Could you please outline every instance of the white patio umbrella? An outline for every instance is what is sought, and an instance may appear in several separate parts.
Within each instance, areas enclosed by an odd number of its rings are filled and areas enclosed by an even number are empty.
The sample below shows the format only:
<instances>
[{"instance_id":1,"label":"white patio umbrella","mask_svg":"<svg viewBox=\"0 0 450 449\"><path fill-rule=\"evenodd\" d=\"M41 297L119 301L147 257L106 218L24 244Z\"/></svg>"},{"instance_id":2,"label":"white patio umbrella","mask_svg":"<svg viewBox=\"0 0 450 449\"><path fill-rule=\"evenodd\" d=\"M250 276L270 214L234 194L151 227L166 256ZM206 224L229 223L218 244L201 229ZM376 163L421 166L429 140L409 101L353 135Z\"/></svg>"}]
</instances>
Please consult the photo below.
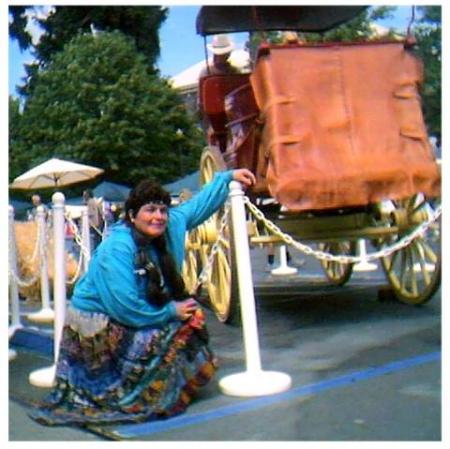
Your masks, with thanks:
<instances>
[{"instance_id":1,"label":"white patio umbrella","mask_svg":"<svg viewBox=\"0 0 450 449\"><path fill-rule=\"evenodd\" d=\"M11 183L10 187L16 189L30 190L33 189L39 189L51 187L60 187L86 181L95 177L105 170L95 167L54 158L53 158L33 168L19 176Z\"/></svg>"}]
</instances>

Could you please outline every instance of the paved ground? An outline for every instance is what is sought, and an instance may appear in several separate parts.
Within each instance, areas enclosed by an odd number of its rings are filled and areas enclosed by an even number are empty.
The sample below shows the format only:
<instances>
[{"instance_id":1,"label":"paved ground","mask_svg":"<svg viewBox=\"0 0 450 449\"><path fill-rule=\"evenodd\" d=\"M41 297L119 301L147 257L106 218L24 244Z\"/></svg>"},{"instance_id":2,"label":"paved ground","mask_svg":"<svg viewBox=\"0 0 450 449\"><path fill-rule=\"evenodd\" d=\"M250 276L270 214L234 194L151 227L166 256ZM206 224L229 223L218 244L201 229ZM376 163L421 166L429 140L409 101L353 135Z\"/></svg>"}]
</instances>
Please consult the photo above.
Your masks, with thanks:
<instances>
[{"instance_id":1,"label":"paved ground","mask_svg":"<svg viewBox=\"0 0 450 449\"><path fill-rule=\"evenodd\" d=\"M381 272L355 273L347 286L336 288L325 284L315 262L308 260L300 267L298 275L280 278L264 272L264 256L257 250L253 250L254 272L262 368L287 373L292 378L292 387L284 393L256 398L238 398L222 394L217 382L227 375L246 371L241 328L221 324L208 312L211 343L221 361L221 368L217 376L185 414L167 421L137 425L102 427L88 431L69 427L47 428L35 423L26 415L30 400L42 397L46 391L29 385L28 372L51 364L51 338L41 330L17 333L12 341L19 356L10 363L10 381L9 440L14 441L47 441L54 440L90 441L106 439L172 441L440 441L441 434L441 292L437 293L431 302L422 307L409 306L393 301L378 302L378 291L386 283ZM302 258L295 255L294 260L299 266Z\"/></svg>"}]
</instances>

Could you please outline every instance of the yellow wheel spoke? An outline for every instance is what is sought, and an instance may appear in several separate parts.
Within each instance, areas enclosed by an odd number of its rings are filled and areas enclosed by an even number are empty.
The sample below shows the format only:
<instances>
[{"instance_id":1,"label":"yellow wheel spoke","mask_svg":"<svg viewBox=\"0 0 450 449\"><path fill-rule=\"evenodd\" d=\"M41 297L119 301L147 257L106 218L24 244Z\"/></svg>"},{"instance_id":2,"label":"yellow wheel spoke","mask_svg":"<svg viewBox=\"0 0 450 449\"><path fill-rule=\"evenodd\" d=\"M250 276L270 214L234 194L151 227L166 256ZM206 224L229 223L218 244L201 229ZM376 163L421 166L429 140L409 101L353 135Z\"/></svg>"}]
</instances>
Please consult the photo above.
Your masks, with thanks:
<instances>
[{"instance_id":1,"label":"yellow wheel spoke","mask_svg":"<svg viewBox=\"0 0 450 449\"><path fill-rule=\"evenodd\" d=\"M435 252L429 244L423 239L420 240L421 243L426 256L434 265L436 263L438 258Z\"/></svg>"},{"instance_id":2,"label":"yellow wheel spoke","mask_svg":"<svg viewBox=\"0 0 450 449\"><path fill-rule=\"evenodd\" d=\"M411 248L408 248L409 271L411 278L411 292L413 296L417 296L418 292L417 279L416 273L414 269L414 259L413 255L412 250Z\"/></svg>"},{"instance_id":3,"label":"yellow wheel spoke","mask_svg":"<svg viewBox=\"0 0 450 449\"><path fill-rule=\"evenodd\" d=\"M419 246L416 242L413 242L412 246L413 250L416 254L418 262L420 266L421 271L425 284L425 285L429 285L431 281L426 264L426 263L423 252Z\"/></svg>"}]
</instances>

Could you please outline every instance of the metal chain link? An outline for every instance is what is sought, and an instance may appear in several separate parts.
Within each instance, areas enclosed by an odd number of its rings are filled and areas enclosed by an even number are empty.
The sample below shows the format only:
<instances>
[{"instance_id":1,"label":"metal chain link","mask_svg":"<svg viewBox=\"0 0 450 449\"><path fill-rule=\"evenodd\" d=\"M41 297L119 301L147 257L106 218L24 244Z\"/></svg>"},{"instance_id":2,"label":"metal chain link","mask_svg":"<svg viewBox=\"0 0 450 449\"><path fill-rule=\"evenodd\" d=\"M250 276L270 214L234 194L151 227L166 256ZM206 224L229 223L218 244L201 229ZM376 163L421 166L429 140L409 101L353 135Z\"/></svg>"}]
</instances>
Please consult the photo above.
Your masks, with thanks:
<instances>
[{"instance_id":1,"label":"metal chain link","mask_svg":"<svg viewBox=\"0 0 450 449\"><path fill-rule=\"evenodd\" d=\"M10 266L8 271L10 280L15 283L18 287L25 288L30 287L36 283L40 274L40 270L36 270L32 277L25 279L20 278L20 276L17 272L17 266L11 268L11 260L10 262ZM36 240L32 256L29 258L24 258L24 262L27 264L32 264L39 254L39 267L41 267L43 262L42 259L40 240L42 235L47 236L45 232L43 234L39 220L36 224L37 229L36 236ZM14 244L14 249L17 255L17 246L18 245ZM12 235L10 238L14 238Z\"/></svg>"},{"instance_id":2,"label":"metal chain link","mask_svg":"<svg viewBox=\"0 0 450 449\"><path fill-rule=\"evenodd\" d=\"M231 208L229 202L227 201L224 206L224 213L221 219L221 221L217 239L213 245L210 253L208 257L207 264L203 268L199 276L195 287L196 292L202 284L207 281L212 265L214 261L214 258L217 253L219 249L220 243L224 236L224 231L226 226L228 222L228 216Z\"/></svg>"},{"instance_id":3,"label":"metal chain link","mask_svg":"<svg viewBox=\"0 0 450 449\"><path fill-rule=\"evenodd\" d=\"M80 275L82 266L83 257L83 253L81 250L80 252L77 264L77 268L75 273L71 279L67 280L66 279L66 284L69 285L73 285Z\"/></svg>"},{"instance_id":4,"label":"metal chain link","mask_svg":"<svg viewBox=\"0 0 450 449\"><path fill-rule=\"evenodd\" d=\"M19 276L14 270L10 268L9 271L9 275L13 282L15 282L19 287L26 288L31 286L36 283L40 274L38 270L34 276L26 280L22 280Z\"/></svg>"},{"instance_id":5,"label":"metal chain link","mask_svg":"<svg viewBox=\"0 0 450 449\"><path fill-rule=\"evenodd\" d=\"M19 274L17 272L17 265L13 268L11 261L11 257L9 263L9 268L8 272L10 280L18 286L24 288L30 287L35 284L40 274L40 270L36 270L34 274L30 278L26 279L21 279ZM31 262L31 261L37 257L35 256L30 259L26 259L27 263ZM15 237L10 236L11 239ZM39 248L39 245L36 246ZM38 261L41 262L41 260Z\"/></svg>"},{"instance_id":6,"label":"metal chain link","mask_svg":"<svg viewBox=\"0 0 450 449\"><path fill-rule=\"evenodd\" d=\"M71 224L74 230L74 237L76 241L80 248L80 253L82 252L85 258L87 255L88 251L85 245L83 244L82 237L79 230L77 225L72 218L70 214L71 213L66 213L65 216L66 220Z\"/></svg>"},{"instance_id":7,"label":"metal chain link","mask_svg":"<svg viewBox=\"0 0 450 449\"><path fill-rule=\"evenodd\" d=\"M39 248L40 240L42 232L40 222L36 220L36 229L37 227L35 244L32 255L30 258L24 258L25 263L32 263L36 258L39 252Z\"/></svg>"},{"instance_id":8,"label":"metal chain link","mask_svg":"<svg viewBox=\"0 0 450 449\"><path fill-rule=\"evenodd\" d=\"M76 272L72 278L66 281L66 285L70 285L74 284L80 275L82 266L83 258L86 257L87 252L87 248L83 244L81 236L77 225L72 218L68 211L65 215L66 219L71 226L74 231L74 238L79 246L80 248L79 256L77 264Z\"/></svg>"},{"instance_id":9,"label":"metal chain link","mask_svg":"<svg viewBox=\"0 0 450 449\"><path fill-rule=\"evenodd\" d=\"M397 251L409 245L415 239L427 231L431 223L438 219L442 211L441 205L438 206L428 219L419 225L408 235L406 235L390 246L376 252L368 254L363 257L359 256L337 255L314 249L293 239L293 237L285 233L276 225L265 217L264 213L253 204L247 196L244 196L244 203L257 220L263 222L267 229L277 236L281 238L285 243L294 247L307 255L311 255L321 260L338 262L343 264L350 263L358 263L364 261L369 261L388 256Z\"/></svg>"}]
</instances>

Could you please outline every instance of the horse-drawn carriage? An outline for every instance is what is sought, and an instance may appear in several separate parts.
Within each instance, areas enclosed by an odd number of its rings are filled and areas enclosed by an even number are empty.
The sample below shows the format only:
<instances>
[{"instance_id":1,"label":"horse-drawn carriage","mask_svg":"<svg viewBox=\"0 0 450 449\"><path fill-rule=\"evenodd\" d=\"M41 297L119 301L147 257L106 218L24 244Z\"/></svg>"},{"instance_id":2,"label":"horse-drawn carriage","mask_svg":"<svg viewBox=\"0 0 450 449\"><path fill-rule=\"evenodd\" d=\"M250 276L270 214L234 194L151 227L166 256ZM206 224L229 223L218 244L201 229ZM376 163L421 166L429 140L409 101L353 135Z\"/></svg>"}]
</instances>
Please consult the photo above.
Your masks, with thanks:
<instances>
[{"instance_id":1,"label":"horse-drawn carriage","mask_svg":"<svg viewBox=\"0 0 450 449\"><path fill-rule=\"evenodd\" d=\"M199 81L199 101L201 109L209 124L208 142L200 161L201 181L208 182L218 170L245 166L256 174L257 183L248 193L250 210L248 223L250 243L264 245L288 240L319 258L327 278L334 284L342 285L351 277L353 263L358 259L356 242L366 239L377 251L391 288L399 299L407 303L422 304L431 298L440 284L440 237L439 223L440 169L430 144L423 119L419 91L422 80L422 66L411 50L411 39L378 41L319 43L294 42L271 44L263 41L257 51L250 73L206 76ZM207 6L201 8L197 21L197 32L203 36L240 31L326 31L361 13L361 6ZM237 300L231 236L222 210L188 236L184 279L191 288L198 284L199 273L206 264L211 264L206 284L211 305L221 321L232 319ZM316 249L300 244L298 240L309 243Z\"/></svg>"}]
</instances>

